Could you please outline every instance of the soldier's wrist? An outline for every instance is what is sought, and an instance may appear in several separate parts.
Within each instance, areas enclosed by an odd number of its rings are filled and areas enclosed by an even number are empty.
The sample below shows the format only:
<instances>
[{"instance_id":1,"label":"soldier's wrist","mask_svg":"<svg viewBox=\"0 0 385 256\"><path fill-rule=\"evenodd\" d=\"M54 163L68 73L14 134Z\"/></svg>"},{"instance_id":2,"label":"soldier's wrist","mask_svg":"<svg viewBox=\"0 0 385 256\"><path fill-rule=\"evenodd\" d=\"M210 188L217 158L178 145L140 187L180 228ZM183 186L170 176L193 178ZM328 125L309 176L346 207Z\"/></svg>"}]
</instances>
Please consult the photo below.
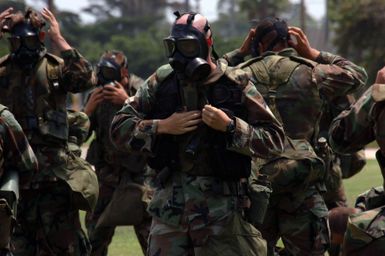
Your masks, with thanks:
<instances>
[{"instance_id":1,"label":"soldier's wrist","mask_svg":"<svg viewBox=\"0 0 385 256\"><path fill-rule=\"evenodd\" d=\"M225 132L230 135L234 134L236 126L236 122L234 118L230 119L230 120L228 124L227 124Z\"/></svg>"}]
</instances>

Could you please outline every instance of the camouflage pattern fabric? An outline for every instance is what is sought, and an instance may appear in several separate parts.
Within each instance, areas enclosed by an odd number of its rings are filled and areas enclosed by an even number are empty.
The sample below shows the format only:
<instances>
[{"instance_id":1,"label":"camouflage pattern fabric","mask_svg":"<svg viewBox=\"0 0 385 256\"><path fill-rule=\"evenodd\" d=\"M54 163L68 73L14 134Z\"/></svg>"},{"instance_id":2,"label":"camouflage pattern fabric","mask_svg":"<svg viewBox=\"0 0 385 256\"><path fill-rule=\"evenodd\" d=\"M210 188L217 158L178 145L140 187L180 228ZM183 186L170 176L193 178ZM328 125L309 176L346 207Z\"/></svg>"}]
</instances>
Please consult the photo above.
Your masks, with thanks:
<instances>
[{"instance_id":1,"label":"camouflage pattern fabric","mask_svg":"<svg viewBox=\"0 0 385 256\"><path fill-rule=\"evenodd\" d=\"M381 168L382 174L385 180L383 169L384 164L383 157L385 150L383 121L385 117L384 101L376 101L373 96L374 91L372 86L360 97L358 101L347 110L341 113L333 122L330 129L330 141L333 148L342 153L348 153L356 151L372 141L376 139L380 148L376 155L378 161ZM344 255L383 255L385 252L384 242L385 238L383 233L384 227L384 207L372 208L378 206L383 200L383 195L373 189L359 196L356 206L366 211L350 216L344 239L343 248Z\"/></svg>"},{"instance_id":2,"label":"camouflage pattern fabric","mask_svg":"<svg viewBox=\"0 0 385 256\"><path fill-rule=\"evenodd\" d=\"M368 190L361 194L356 198L355 207L356 208L360 209L362 211L371 210L379 207L383 205L385 205L385 195L383 186L378 187L372 188Z\"/></svg>"},{"instance_id":3,"label":"camouflage pattern fabric","mask_svg":"<svg viewBox=\"0 0 385 256\"><path fill-rule=\"evenodd\" d=\"M350 177L361 171L366 163L364 150L359 150L359 151L343 155L333 152L331 164L325 182L327 192L323 196L326 204L329 210L335 207L347 207L347 201L342 179ZM320 137L329 138L328 133L329 127L334 118L344 110L349 108L356 100L353 95L349 94L349 95L337 97L329 104L325 104L320 122Z\"/></svg>"},{"instance_id":4,"label":"camouflage pattern fabric","mask_svg":"<svg viewBox=\"0 0 385 256\"><path fill-rule=\"evenodd\" d=\"M110 125L115 114L122 106L105 101L100 103L90 117L91 123L90 133L95 131L95 138L91 143L86 158L90 163L94 165L99 181L99 198L95 210L86 214L86 225L92 248L91 255L98 256L104 256L108 254L108 247L112 239L114 233L115 227L96 227L97 222L111 200L116 189L123 175L128 176L129 180L135 184L144 185L144 176L145 158L137 155L129 155L124 152L118 151L112 144L110 138ZM151 222L151 218L146 212L143 212L144 217L142 223L133 227L144 254L147 249L147 243ZM129 96L133 96L144 81L134 74L130 74L128 84L124 85L125 90Z\"/></svg>"},{"instance_id":5,"label":"camouflage pattern fabric","mask_svg":"<svg viewBox=\"0 0 385 256\"><path fill-rule=\"evenodd\" d=\"M385 251L385 238L383 230L385 229L385 207L384 206L377 208L360 213L355 214L350 216L348 222L347 230L345 234L343 248L343 255L379 255L377 256L384 255Z\"/></svg>"},{"instance_id":6,"label":"camouflage pattern fabric","mask_svg":"<svg viewBox=\"0 0 385 256\"><path fill-rule=\"evenodd\" d=\"M327 209L322 197L314 186L308 189L304 192L283 196L274 196L270 199L270 203L263 224L257 226L266 240L268 247L268 255L275 255L275 246L280 237L285 246L283 255L323 255L325 252L330 242L327 220ZM291 201L294 204L301 202L300 206L292 206Z\"/></svg>"},{"instance_id":7,"label":"camouflage pattern fabric","mask_svg":"<svg viewBox=\"0 0 385 256\"><path fill-rule=\"evenodd\" d=\"M93 73L91 65L76 50L72 49L60 53L63 59L47 53L43 56L37 65L35 70L28 71L22 70L13 62L9 55L2 58L0 62L0 102L11 109L24 130L38 160L39 166L39 172L35 176L31 186L21 191L21 197L18 214L19 225L12 240L15 247L15 255L87 255L87 239L82 233L79 220L78 209L73 204L71 185L69 173L78 171L71 162L75 159L67 147L68 133L68 121L65 106L68 92L76 93L90 89L94 83L92 77ZM36 94L32 94L31 88L36 88ZM84 181L78 179L79 186Z\"/></svg>"},{"instance_id":8,"label":"camouflage pattern fabric","mask_svg":"<svg viewBox=\"0 0 385 256\"><path fill-rule=\"evenodd\" d=\"M108 255L108 248L114 234L115 227L100 227L96 225L100 217L110 202L115 190L118 185L123 172L127 170L112 166L105 166L96 170L99 180L99 197L94 212L86 214L86 225L90 241L92 245L92 251L91 255ZM151 218L147 212L143 212L144 217L142 223L134 226L134 230L138 239L140 245L142 249L143 253L145 253L147 249L147 243L151 222ZM132 183L143 185L144 183L144 178L142 173L140 174L129 174Z\"/></svg>"},{"instance_id":9,"label":"camouflage pattern fabric","mask_svg":"<svg viewBox=\"0 0 385 256\"><path fill-rule=\"evenodd\" d=\"M376 139L376 134L381 134L375 131L380 127L380 114L383 112L384 106L383 102L375 102L372 96L372 86L357 100L357 102L348 109L344 111L336 118L333 121L330 128L330 144L334 150L342 154L354 152L362 148L369 143ZM378 145L382 148L382 144Z\"/></svg>"},{"instance_id":10,"label":"camouflage pattern fabric","mask_svg":"<svg viewBox=\"0 0 385 256\"><path fill-rule=\"evenodd\" d=\"M19 188L24 188L29 186L33 176L37 170L38 166L37 160L20 126L17 122L12 114L2 105L0 105L0 182L8 170L16 170L19 174ZM9 255L10 249L10 242L15 218L13 210L8 203L5 198L0 198L0 255Z\"/></svg>"},{"instance_id":11,"label":"camouflage pattern fabric","mask_svg":"<svg viewBox=\"0 0 385 256\"><path fill-rule=\"evenodd\" d=\"M80 225L79 210L71 207L73 204L70 189L64 181L60 181L50 183L46 182L44 188L22 191L23 196L19 203L18 214L18 219L19 225L16 227L12 243L15 248L14 255L28 256L43 255L69 255L84 256L89 255L91 248L90 244Z\"/></svg>"},{"instance_id":12,"label":"camouflage pattern fabric","mask_svg":"<svg viewBox=\"0 0 385 256\"><path fill-rule=\"evenodd\" d=\"M80 146L85 142L88 136L90 127L90 121L87 115L83 112L71 110L67 110L68 121L69 127L69 135L68 146L69 150L77 156L80 157L81 155L81 150Z\"/></svg>"},{"instance_id":13,"label":"camouflage pattern fabric","mask_svg":"<svg viewBox=\"0 0 385 256\"><path fill-rule=\"evenodd\" d=\"M8 111L5 107L0 104L0 177L9 169L13 169L18 170L20 177L19 175L20 188L28 188L32 180L33 176L36 172L38 168L38 163L34 153L27 140L20 126L11 112Z\"/></svg>"},{"instance_id":14,"label":"camouflage pattern fabric","mask_svg":"<svg viewBox=\"0 0 385 256\"><path fill-rule=\"evenodd\" d=\"M313 124L319 124L324 105L335 101L336 97L343 96L362 87L366 83L367 76L364 69L341 57L322 51L315 62L301 58L294 49L288 48L277 53L267 52L261 57L239 64L241 59L237 50L225 55L226 59L234 65L238 63L248 75L256 81L255 85L269 105L275 105L275 111L280 117L287 135L292 139L304 139L311 143L314 148L322 127ZM268 242L269 255L274 255L274 246L280 236L284 244L286 253L290 255L323 255L329 244L329 235L327 221L327 209L319 191L326 192L322 183L315 186L292 186L295 192L284 195L273 195L270 201L270 207L266 215L265 223L260 228L263 236ZM335 186L338 196L344 201L344 196L340 188L338 178ZM302 192L298 192L298 188L303 188ZM296 64L295 69L289 68Z\"/></svg>"},{"instance_id":15,"label":"camouflage pattern fabric","mask_svg":"<svg viewBox=\"0 0 385 256\"><path fill-rule=\"evenodd\" d=\"M165 176L157 169L157 175L153 181L157 186L148 209L154 220L150 234L149 255L167 255L168 245L161 241L170 241L174 238L181 242L182 246L175 249L182 255L188 255L192 250L197 252L207 246L223 245L229 241L224 238L217 241L213 235L215 226L222 226L223 235L234 230L223 223L226 217L234 216L242 209L242 204L236 190L231 193L230 185L236 186L237 182L226 182L220 178L205 176L197 176L178 171L172 172ZM247 108L249 120L243 120L237 117L234 135L227 149L251 156L267 158L279 154L282 149L283 132L279 123L273 116L255 87L247 78L241 70L229 68L224 61L220 59L217 63L217 68L201 86L209 86L214 84L223 76L230 77L235 86L241 86L243 93L244 103ZM147 154L153 151L152 144L157 137L156 130L157 122L145 119L157 102L156 92L163 85L161 78L170 74L171 67L167 65L162 67L145 82L136 95L134 101L118 112L113 120L111 131L113 141L120 149L140 151ZM239 248L240 244L255 244L259 249L244 255L266 255L264 244L249 223L243 222L240 228L244 230L238 244L233 243L224 249L233 246L226 255L237 255L247 248ZM159 185L159 179L164 181L164 185ZM171 74L172 79L176 74ZM261 126L260 120L264 120ZM164 229L165 235L161 235ZM203 155L209 152L202 152Z\"/></svg>"},{"instance_id":16,"label":"camouflage pattern fabric","mask_svg":"<svg viewBox=\"0 0 385 256\"><path fill-rule=\"evenodd\" d=\"M151 256L182 255L210 256L223 255L266 255L266 243L260 232L244 220L238 211L230 214L230 215L218 220L211 224L207 224L203 230L188 230L191 226L191 222L187 218L182 220L181 225L177 226L168 225L154 218L153 221L150 236L150 246L147 255Z\"/></svg>"}]
</instances>

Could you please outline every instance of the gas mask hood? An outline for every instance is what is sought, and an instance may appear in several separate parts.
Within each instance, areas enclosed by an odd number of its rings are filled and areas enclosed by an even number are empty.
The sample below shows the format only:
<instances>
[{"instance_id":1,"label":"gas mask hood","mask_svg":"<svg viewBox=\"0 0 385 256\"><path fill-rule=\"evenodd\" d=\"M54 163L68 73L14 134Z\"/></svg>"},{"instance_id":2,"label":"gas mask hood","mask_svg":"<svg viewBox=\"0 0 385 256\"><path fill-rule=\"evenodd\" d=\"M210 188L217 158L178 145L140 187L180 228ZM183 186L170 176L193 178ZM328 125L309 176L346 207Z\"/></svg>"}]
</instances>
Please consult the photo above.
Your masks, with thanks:
<instances>
[{"instance_id":1,"label":"gas mask hood","mask_svg":"<svg viewBox=\"0 0 385 256\"><path fill-rule=\"evenodd\" d=\"M24 69L32 69L33 67L40 59L46 52L44 45L39 38L39 30L33 27L28 20L28 22L18 24L12 29L10 37L8 38L10 46L11 57L17 65Z\"/></svg>"},{"instance_id":2,"label":"gas mask hood","mask_svg":"<svg viewBox=\"0 0 385 256\"><path fill-rule=\"evenodd\" d=\"M121 74L121 66L112 58L102 58L98 64L97 67L97 71L98 85L104 86L105 85L115 81L121 82L122 79Z\"/></svg>"},{"instance_id":3,"label":"gas mask hood","mask_svg":"<svg viewBox=\"0 0 385 256\"><path fill-rule=\"evenodd\" d=\"M210 74L211 68L207 61L209 54L209 48L205 33L203 33L191 25L196 14L192 13L188 15L187 24L174 24L172 28L170 36L164 39L164 43L166 54L169 59L169 63L176 73L179 79L194 82L203 80ZM206 33L210 28L207 21L204 30ZM182 16L177 13L177 19Z\"/></svg>"},{"instance_id":4,"label":"gas mask hood","mask_svg":"<svg viewBox=\"0 0 385 256\"><path fill-rule=\"evenodd\" d=\"M253 39L251 51L252 51L252 57L256 57L263 54L259 52L259 43L262 42L263 38L269 34L270 32L275 31L277 35L271 40L267 46L266 51L272 51L275 45L281 40L286 41L290 39L288 31L288 26L285 20L273 17L268 17L257 23L256 30L256 35L254 39Z\"/></svg>"}]
</instances>

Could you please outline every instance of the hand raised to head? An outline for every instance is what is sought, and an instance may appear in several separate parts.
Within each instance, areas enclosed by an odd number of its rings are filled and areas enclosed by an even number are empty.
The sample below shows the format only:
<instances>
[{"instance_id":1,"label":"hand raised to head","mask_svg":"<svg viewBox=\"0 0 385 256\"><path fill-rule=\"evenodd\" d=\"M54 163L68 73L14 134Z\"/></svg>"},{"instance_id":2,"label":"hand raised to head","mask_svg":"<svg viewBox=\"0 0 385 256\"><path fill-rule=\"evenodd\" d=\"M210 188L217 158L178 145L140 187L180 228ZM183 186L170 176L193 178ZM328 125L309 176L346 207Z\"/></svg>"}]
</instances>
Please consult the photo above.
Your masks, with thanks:
<instances>
[{"instance_id":1,"label":"hand raised to head","mask_svg":"<svg viewBox=\"0 0 385 256\"><path fill-rule=\"evenodd\" d=\"M13 10L13 9L14 8L10 7L8 8L2 12L0 14L0 22L1 22L6 18L12 14Z\"/></svg>"},{"instance_id":2,"label":"hand raised to head","mask_svg":"<svg viewBox=\"0 0 385 256\"><path fill-rule=\"evenodd\" d=\"M316 60L320 53L317 49L312 48L308 39L304 32L299 28L297 27L289 27L288 31L290 35L295 37L296 41L295 43L293 40L289 40L289 45L295 49L298 53L301 56L312 60Z\"/></svg>"}]
</instances>

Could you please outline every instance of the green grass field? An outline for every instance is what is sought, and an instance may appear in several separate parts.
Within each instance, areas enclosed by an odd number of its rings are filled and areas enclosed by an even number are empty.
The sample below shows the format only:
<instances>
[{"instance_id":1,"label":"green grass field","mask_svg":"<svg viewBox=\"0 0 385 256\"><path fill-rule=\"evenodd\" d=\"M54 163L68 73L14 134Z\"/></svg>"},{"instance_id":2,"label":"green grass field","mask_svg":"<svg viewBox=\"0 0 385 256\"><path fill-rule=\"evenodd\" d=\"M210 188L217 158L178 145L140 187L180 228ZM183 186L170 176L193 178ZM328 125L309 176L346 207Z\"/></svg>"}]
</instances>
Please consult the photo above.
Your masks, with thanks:
<instances>
[{"instance_id":1,"label":"green grass field","mask_svg":"<svg viewBox=\"0 0 385 256\"><path fill-rule=\"evenodd\" d=\"M372 187L382 185L383 180L376 161L374 160L369 160L364 170L352 178L344 181L346 192L348 197L348 201L349 205L354 204L355 199L357 195ZM118 227L116 230L115 235L111 244L109 248L109 255L114 256L137 256L142 255L140 247L138 243L134 232L131 227Z\"/></svg>"}]
</instances>

